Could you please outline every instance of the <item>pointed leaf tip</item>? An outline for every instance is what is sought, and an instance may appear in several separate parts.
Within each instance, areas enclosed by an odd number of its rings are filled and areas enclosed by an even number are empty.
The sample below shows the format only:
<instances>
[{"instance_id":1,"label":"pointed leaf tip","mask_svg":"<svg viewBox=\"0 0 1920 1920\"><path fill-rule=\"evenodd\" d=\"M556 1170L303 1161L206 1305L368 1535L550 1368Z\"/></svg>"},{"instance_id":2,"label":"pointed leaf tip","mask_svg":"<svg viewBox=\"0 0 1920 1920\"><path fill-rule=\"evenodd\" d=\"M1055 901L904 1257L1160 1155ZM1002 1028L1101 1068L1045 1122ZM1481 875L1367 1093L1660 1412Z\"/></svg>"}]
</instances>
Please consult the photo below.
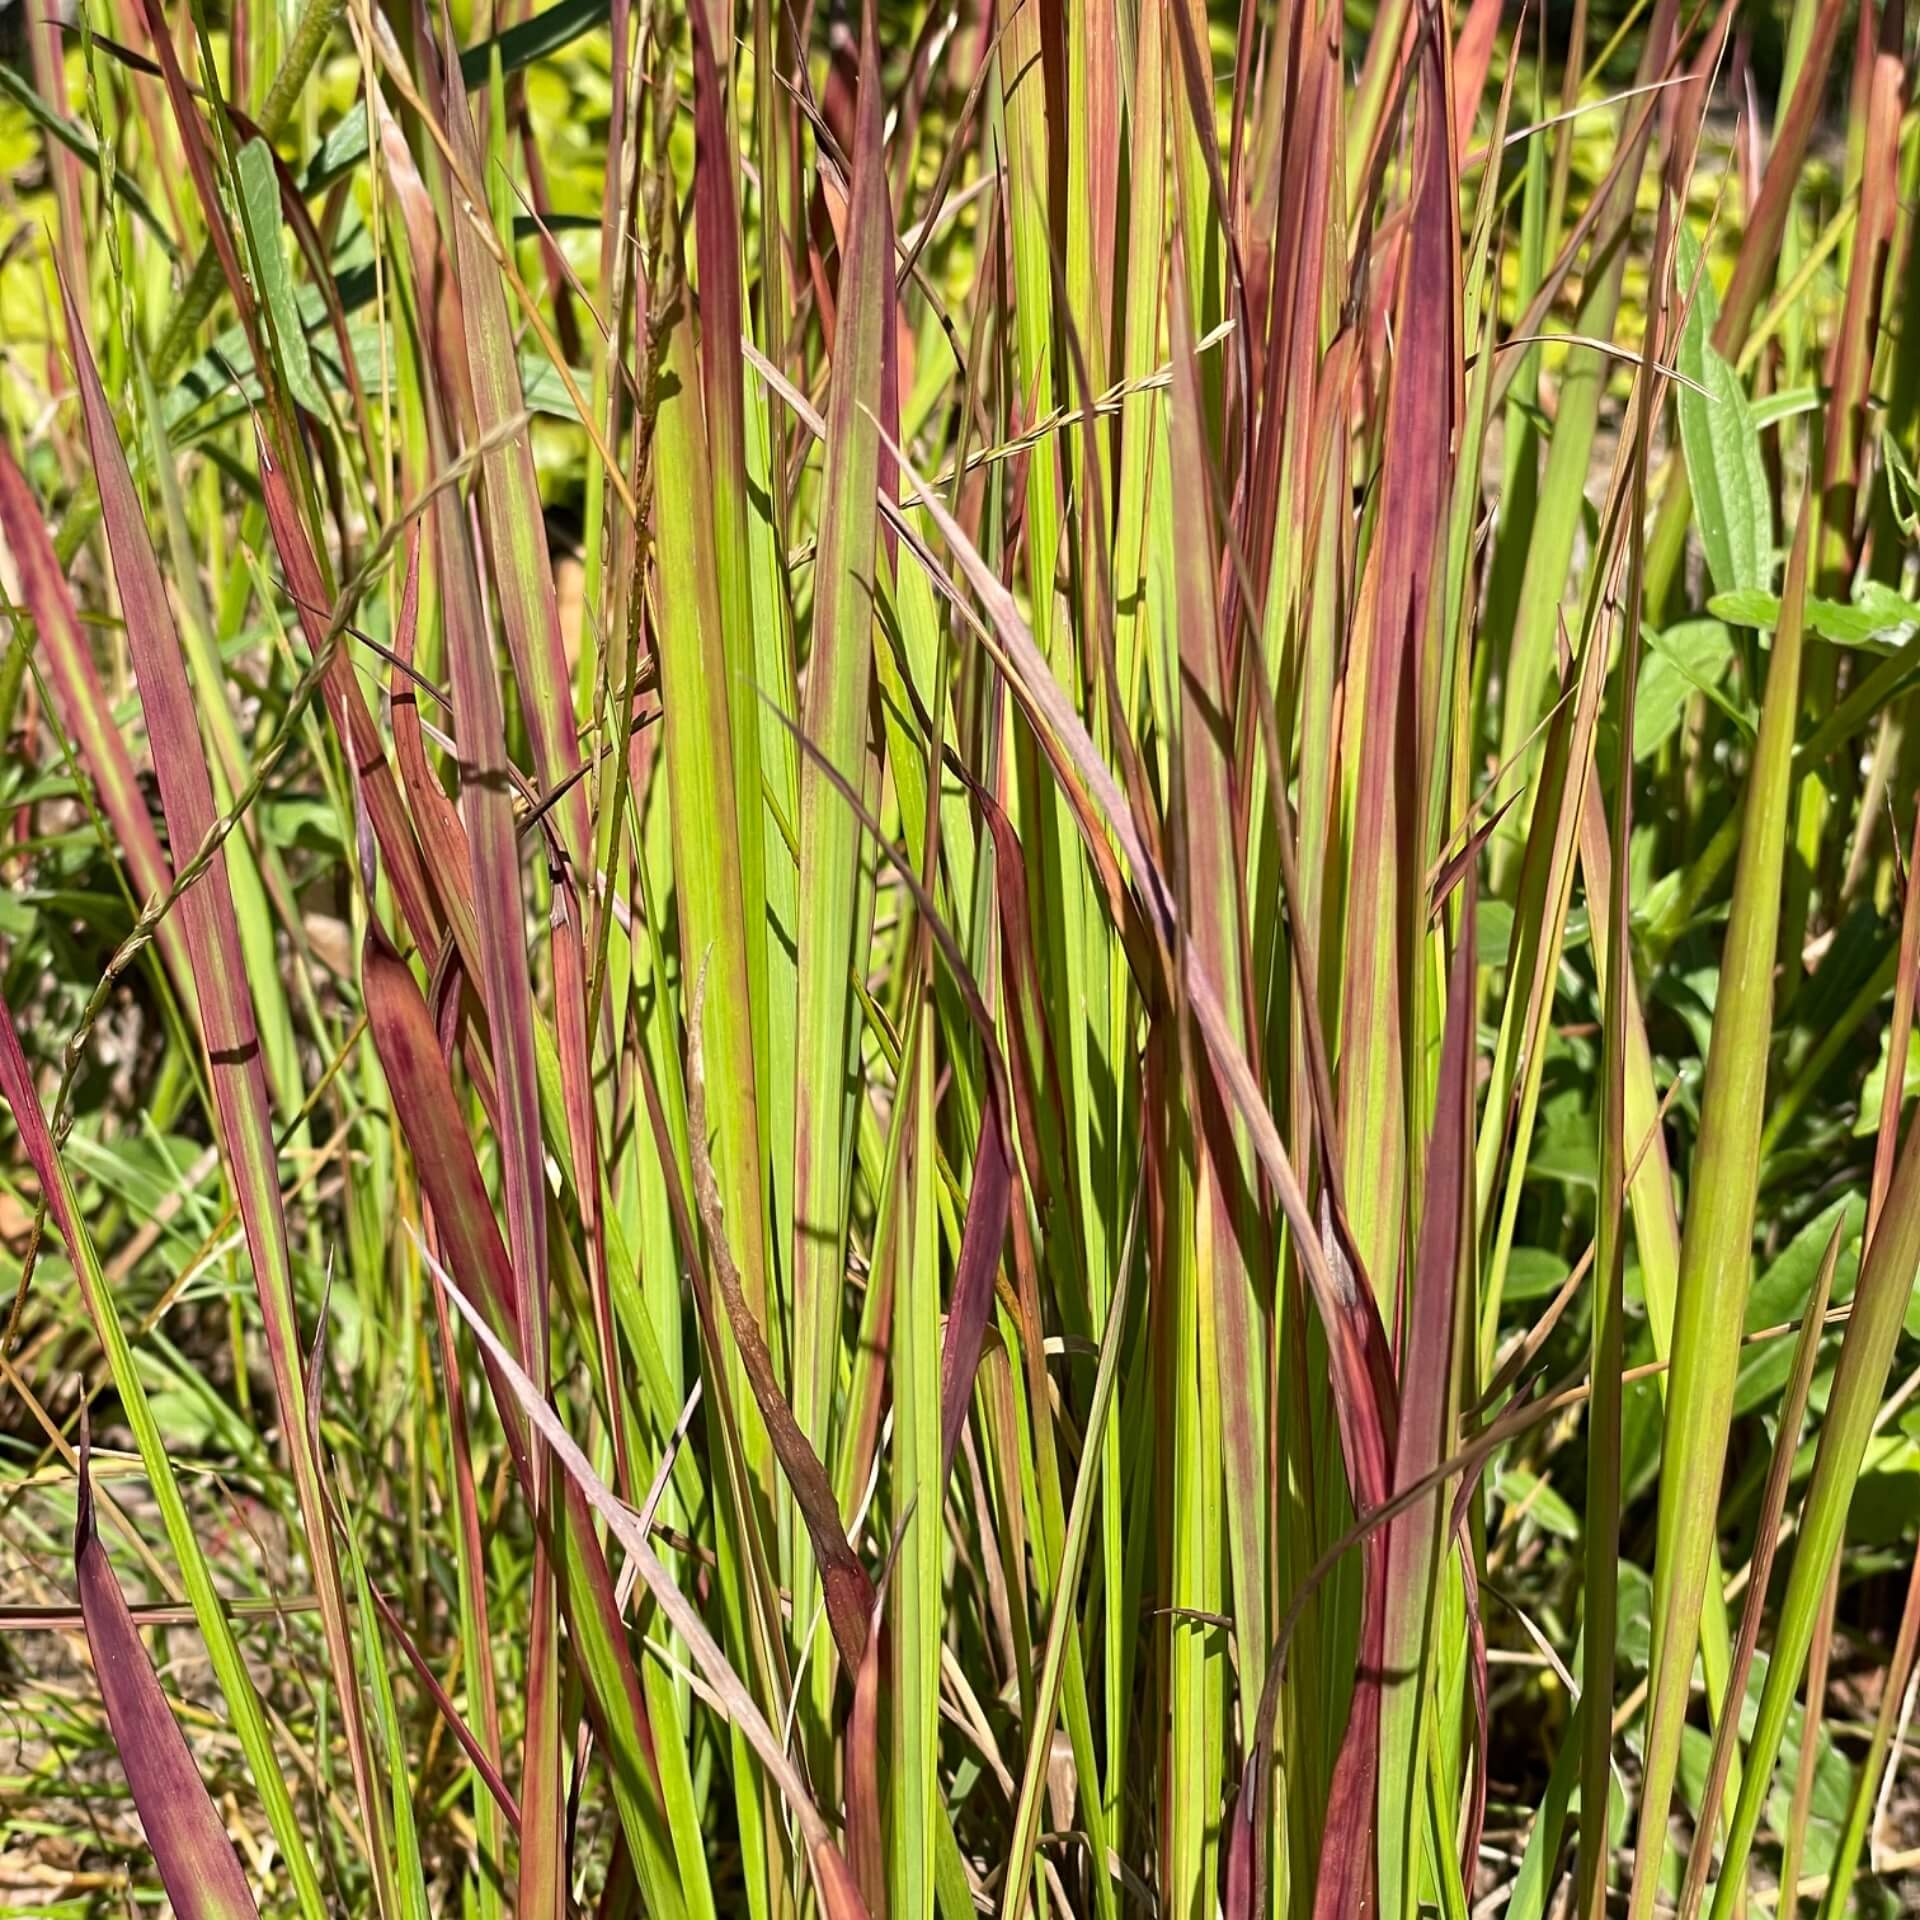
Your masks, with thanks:
<instances>
[{"instance_id":1,"label":"pointed leaf tip","mask_svg":"<svg viewBox=\"0 0 1920 1920\"><path fill-rule=\"evenodd\" d=\"M74 1543L79 1600L101 1698L141 1823L170 1901L180 1920L256 1920L258 1911L238 1857L194 1765L96 1530L90 1473L91 1441L83 1412Z\"/></svg>"}]
</instances>

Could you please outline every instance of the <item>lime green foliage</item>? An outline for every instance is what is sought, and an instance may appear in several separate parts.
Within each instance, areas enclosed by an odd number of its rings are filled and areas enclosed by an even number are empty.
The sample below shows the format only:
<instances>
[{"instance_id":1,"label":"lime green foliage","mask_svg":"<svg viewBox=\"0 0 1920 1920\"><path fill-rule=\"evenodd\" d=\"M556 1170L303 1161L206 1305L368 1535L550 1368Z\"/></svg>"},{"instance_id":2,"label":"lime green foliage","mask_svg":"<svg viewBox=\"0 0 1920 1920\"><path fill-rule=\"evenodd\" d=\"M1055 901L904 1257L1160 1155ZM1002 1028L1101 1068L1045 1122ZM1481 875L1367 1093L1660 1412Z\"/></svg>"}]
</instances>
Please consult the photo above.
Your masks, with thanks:
<instances>
[{"instance_id":1,"label":"lime green foliage","mask_svg":"<svg viewBox=\"0 0 1920 1920\"><path fill-rule=\"evenodd\" d=\"M1151 0L261 7L81 4L1 70L0 805L9 828L0 930L0 1565L8 1586L8 1857L62 1918L157 1900L216 1914L804 1920L1390 1920L1889 1912L1912 1900L1920 1838L1900 1717L1920 1644L1920 1148L1906 1123L1920 967L1920 333L1915 24L1901 0L1712 10Z\"/></svg>"}]
</instances>

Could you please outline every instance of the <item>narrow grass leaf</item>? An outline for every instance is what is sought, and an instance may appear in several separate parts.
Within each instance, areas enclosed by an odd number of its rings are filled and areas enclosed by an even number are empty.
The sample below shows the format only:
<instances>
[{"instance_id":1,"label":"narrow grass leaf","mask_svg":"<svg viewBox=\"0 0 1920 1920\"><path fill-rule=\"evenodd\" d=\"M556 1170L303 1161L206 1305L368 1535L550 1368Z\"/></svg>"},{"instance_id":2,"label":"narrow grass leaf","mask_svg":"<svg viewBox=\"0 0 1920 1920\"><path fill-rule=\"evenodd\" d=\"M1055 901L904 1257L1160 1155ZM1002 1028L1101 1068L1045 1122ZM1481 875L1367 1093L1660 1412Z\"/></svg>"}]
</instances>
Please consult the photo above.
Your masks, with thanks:
<instances>
[{"instance_id":1,"label":"narrow grass leaf","mask_svg":"<svg viewBox=\"0 0 1920 1920\"><path fill-rule=\"evenodd\" d=\"M972 1394L982 1344L993 1301L1013 1198L1012 1171L999 1099L992 1097L983 1105L959 1254L956 1262L940 1362L942 1486L949 1480Z\"/></svg>"},{"instance_id":2,"label":"narrow grass leaf","mask_svg":"<svg viewBox=\"0 0 1920 1920\"><path fill-rule=\"evenodd\" d=\"M19 574L22 596L47 659L53 692L65 727L80 749L138 896L148 901L164 895L172 885L172 873L153 826L125 740L111 720L111 708L37 503L8 451L0 446L0 528ZM190 961L180 920L170 915L156 928L156 936L189 1018L199 1018Z\"/></svg>"},{"instance_id":3,"label":"narrow grass leaf","mask_svg":"<svg viewBox=\"0 0 1920 1920\"><path fill-rule=\"evenodd\" d=\"M499 610L526 718L536 769L546 793L566 792L555 804L561 838L578 875L584 876L592 843L586 789L578 780L581 762L551 563L535 472L514 334L495 256L475 229L487 182L457 61L449 60L449 82L441 103L457 170L453 252L465 329L465 350L478 430L489 443L481 468L487 510L483 518Z\"/></svg>"},{"instance_id":4,"label":"narrow grass leaf","mask_svg":"<svg viewBox=\"0 0 1920 1920\"><path fill-rule=\"evenodd\" d=\"M663 1566L634 1514L606 1487L545 1398L481 1315L456 1288L445 1286L445 1293L506 1379L523 1412L627 1554L665 1616L686 1641L706 1681L782 1793L804 1839L814 1880L830 1920L862 1920L867 1912L845 1860L792 1760L695 1610Z\"/></svg>"},{"instance_id":5,"label":"narrow grass leaf","mask_svg":"<svg viewBox=\"0 0 1920 1920\"><path fill-rule=\"evenodd\" d=\"M1730 1824L1710 1912L1713 1920L1732 1920L1746 1897L1749 1857L1840 1544L1920 1263L1920 1126L1912 1126L1858 1279L1801 1515L1799 1539L1779 1613L1766 1679L1746 1757L1746 1771Z\"/></svg>"},{"instance_id":6,"label":"narrow grass leaf","mask_svg":"<svg viewBox=\"0 0 1920 1920\"><path fill-rule=\"evenodd\" d=\"M321 566L301 520L286 468L273 454L263 432L257 436L260 481L268 522L288 589L315 662L321 663L321 691L335 734L355 771L358 793L379 850L382 864L409 931L424 952L437 951L443 926L468 934L467 951L473 946L470 880L466 861L422 860L421 848L358 677L342 648L342 630L333 617ZM448 851L430 837L425 843L437 853Z\"/></svg>"},{"instance_id":7,"label":"narrow grass leaf","mask_svg":"<svg viewBox=\"0 0 1920 1920\"><path fill-rule=\"evenodd\" d=\"M251 1258L287 1448L312 1555L334 1681L348 1734L354 1781L364 1816L378 1832L371 1753L349 1636L344 1597L305 1417L300 1338L265 1076L222 849L213 836L216 824L209 777L170 606L109 409L71 292L62 287L68 330L100 497L169 831L176 882L204 864L181 904L213 1087L221 1145L229 1165ZM385 1851L375 1849L376 1874L386 1876Z\"/></svg>"},{"instance_id":8,"label":"narrow grass leaf","mask_svg":"<svg viewBox=\"0 0 1920 1920\"><path fill-rule=\"evenodd\" d=\"M779 690L759 686L750 567L753 513L747 469L746 370L741 348L744 307L737 185L738 162L728 121L722 82L731 60L731 45L715 46L715 9L694 3L690 13L696 146L693 193L701 330L699 358L707 434L715 565L730 711L741 893L745 904L748 985L754 1025L756 1080L770 1085L766 869L768 857L761 744L766 721L761 704Z\"/></svg>"},{"instance_id":9,"label":"narrow grass leaf","mask_svg":"<svg viewBox=\"0 0 1920 1920\"><path fill-rule=\"evenodd\" d=\"M830 1623L849 1673L859 1674L875 1604L874 1585L846 1538L832 1484L779 1386L765 1338L747 1302L730 1249L709 1143L706 1080L702 1041L705 983L697 978L690 1007L687 1082L694 1188L712 1263L715 1286L721 1295L745 1372L773 1446L801 1512L819 1562Z\"/></svg>"},{"instance_id":10,"label":"narrow grass leaf","mask_svg":"<svg viewBox=\"0 0 1920 1920\"><path fill-rule=\"evenodd\" d=\"M14 1010L0 1000L0 1090L68 1253L84 1304L105 1353L108 1366L215 1675L276 1840L282 1849L304 1920L323 1920L326 1910L305 1829L296 1815L285 1777L285 1764L273 1745L260 1697L242 1655L200 1538L184 1502L172 1462L95 1246L83 1223L73 1180L57 1153L21 1047Z\"/></svg>"},{"instance_id":11,"label":"narrow grass leaf","mask_svg":"<svg viewBox=\"0 0 1920 1920\"><path fill-rule=\"evenodd\" d=\"M427 1005L410 971L375 925L362 950L362 982L374 1041L447 1263L437 1265L515 1349L523 1336L522 1281L510 1261ZM673 1912L678 1906L667 1893L681 1877L663 1828L656 1749L603 1555L582 1497L566 1492L562 1505L562 1598L589 1682L588 1697L610 1746L617 1809L643 1884ZM539 1498L531 1447L516 1393L482 1345L515 1468L530 1499Z\"/></svg>"},{"instance_id":12,"label":"narrow grass leaf","mask_svg":"<svg viewBox=\"0 0 1920 1920\"><path fill-rule=\"evenodd\" d=\"M1658 1885L1703 1599L1716 1538L1715 1526L1751 1262L1751 1240L1765 1094L1796 717L1800 703L1801 615L1819 510L1812 498L1804 506L1788 572L1782 622L1769 660L1765 703L1748 784L1733 903L1722 959L1678 1281L1656 1550L1646 1758L1630 1909L1631 1920L1646 1920ZM1764 1790L1770 1767L1748 1771L1741 1795Z\"/></svg>"},{"instance_id":13,"label":"narrow grass leaf","mask_svg":"<svg viewBox=\"0 0 1920 1920\"><path fill-rule=\"evenodd\" d=\"M1696 1811L1696 1824L1677 1911L1680 1920L1693 1920L1704 1892L1727 1783L1732 1772L1753 1659L1758 1646L1774 1558L1814 1370L1819 1353L1835 1271L1848 1235L1844 1218L1836 1222L1803 1311L1788 1380L1782 1396L1774 1447L1755 1525L1755 1547L1725 1700L1715 1730L1712 1757Z\"/></svg>"},{"instance_id":14,"label":"narrow grass leaf","mask_svg":"<svg viewBox=\"0 0 1920 1920\"><path fill-rule=\"evenodd\" d=\"M1475 1066L1476 879L1470 873L1451 967L1419 1237L1403 1335L1403 1364L1394 1469L1396 1493L1415 1483L1454 1451L1451 1360L1462 1295L1470 1297L1475 1235L1472 1155ZM1422 1851L1416 1826L1425 1799L1427 1742L1438 1735L1428 1724L1428 1702L1436 1664L1445 1656L1434 1640L1443 1612L1436 1599L1452 1529L1444 1525L1448 1504L1439 1491L1395 1520L1388 1531L1383 1603L1380 1800L1380 1910L1414 1912ZM1439 1857L1428 1865L1434 1876L1453 1874L1453 1860Z\"/></svg>"},{"instance_id":15,"label":"narrow grass leaf","mask_svg":"<svg viewBox=\"0 0 1920 1920\"><path fill-rule=\"evenodd\" d=\"M94 1522L89 1438L83 1423L74 1536L75 1568L82 1616L107 1717L141 1823L174 1910L182 1920L252 1920L258 1911L234 1848L207 1793L142 1642Z\"/></svg>"},{"instance_id":16,"label":"narrow grass leaf","mask_svg":"<svg viewBox=\"0 0 1920 1920\"><path fill-rule=\"evenodd\" d=\"M880 430L872 407L882 388L885 337L892 315L892 225L882 141L883 106L872 0L865 0L850 190L833 347L811 651L803 723L805 733L831 768L864 792L879 552L875 511L881 476ZM827 1444L843 1286L849 1162L849 969L864 963L857 942L860 889L857 865L859 826L811 756L801 769L799 805L798 1062L793 1153L795 1211L793 1405L801 1430L823 1451Z\"/></svg>"}]
</instances>

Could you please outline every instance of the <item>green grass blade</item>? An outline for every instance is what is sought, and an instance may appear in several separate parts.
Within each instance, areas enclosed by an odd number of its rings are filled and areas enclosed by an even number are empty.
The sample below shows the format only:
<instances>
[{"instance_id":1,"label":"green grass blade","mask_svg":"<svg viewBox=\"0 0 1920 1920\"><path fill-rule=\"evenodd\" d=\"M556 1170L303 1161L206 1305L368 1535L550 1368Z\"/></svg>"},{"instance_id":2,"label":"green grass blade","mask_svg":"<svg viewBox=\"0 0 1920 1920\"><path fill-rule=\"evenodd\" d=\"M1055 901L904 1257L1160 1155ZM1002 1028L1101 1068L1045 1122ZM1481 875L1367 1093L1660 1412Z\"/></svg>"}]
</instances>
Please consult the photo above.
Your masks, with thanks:
<instances>
[{"instance_id":1,"label":"green grass blade","mask_svg":"<svg viewBox=\"0 0 1920 1920\"><path fill-rule=\"evenodd\" d=\"M1666 1462L1661 1478L1644 1782L1630 1912L1639 1920L1650 1912L1666 1847L1666 1827L1701 1609L1716 1532L1710 1521L1717 1506L1749 1271L1769 1038L1802 638L1800 612L1819 509L1811 499L1803 506L1767 676L1767 693L1747 793L1734 899L1724 951L1679 1272L1667 1413ZM1757 1778L1751 1768L1741 1790L1743 1803Z\"/></svg>"},{"instance_id":2,"label":"green grass blade","mask_svg":"<svg viewBox=\"0 0 1920 1920\"><path fill-rule=\"evenodd\" d=\"M816 1449L829 1444L842 1295L849 1178L850 966L860 965L858 824L826 774L830 767L859 791L867 787L868 704L876 607L876 500L880 482L880 431L874 409L881 391L885 336L892 318L892 224L884 165L879 63L870 3L863 10L851 184L829 396L812 646L802 727L824 763L807 758L799 784L798 1072L793 1143L795 1239L792 1257L794 1410Z\"/></svg>"},{"instance_id":3,"label":"green grass blade","mask_svg":"<svg viewBox=\"0 0 1920 1920\"><path fill-rule=\"evenodd\" d=\"M1807 1657L1823 1595L1841 1544L1871 1430L1880 1409L1889 1368L1920 1262L1920 1129L1911 1128L1879 1224L1862 1264L1801 1518L1800 1536L1781 1604L1768 1670L1748 1751L1746 1773L1723 1852L1711 1912L1712 1920L1732 1920L1745 1895L1748 1857Z\"/></svg>"},{"instance_id":4,"label":"green grass blade","mask_svg":"<svg viewBox=\"0 0 1920 1920\"><path fill-rule=\"evenodd\" d=\"M495 257L475 230L476 209L471 202L453 217L453 250L465 329L465 352L478 430L489 446L482 462L483 515L499 614L508 644L538 774L545 791L567 790L554 809L560 836L578 872L592 844L586 789L576 778L582 766L555 590L511 323ZM460 180L485 183L463 84L449 86L442 104Z\"/></svg>"}]
</instances>

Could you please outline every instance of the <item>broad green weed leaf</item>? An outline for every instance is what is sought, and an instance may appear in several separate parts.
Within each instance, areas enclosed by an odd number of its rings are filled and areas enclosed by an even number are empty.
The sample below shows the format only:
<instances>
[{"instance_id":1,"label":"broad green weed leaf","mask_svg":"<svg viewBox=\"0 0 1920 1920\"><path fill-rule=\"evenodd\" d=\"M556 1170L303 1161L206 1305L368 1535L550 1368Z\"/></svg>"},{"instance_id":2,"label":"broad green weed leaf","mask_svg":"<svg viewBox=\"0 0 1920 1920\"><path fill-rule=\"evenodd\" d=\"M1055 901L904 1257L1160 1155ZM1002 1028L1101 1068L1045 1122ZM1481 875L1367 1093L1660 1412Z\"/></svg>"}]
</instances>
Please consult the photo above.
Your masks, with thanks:
<instances>
[{"instance_id":1,"label":"broad green weed leaf","mask_svg":"<svg viewBox=\"0 0 1920 1920\"><path fill-rule=\"evenodd\" d=\"M1920 627L1920 606L1880 583L1869 583L1861 589L1858 605L1809 596L1806 605L1806 621L1815 633L1834 645L1882 654L1896 652ZM1778 597L1766 591L1744 589L1715 594L1708 602L1708 613L1730 624L1770 631L1778 624L1781 609Z\"/></svg>"},{"instance_id":2,"label":"broad green weed leaf","mask_svg":"<svg viewBox=\"0 0 1920 1920\"><path fill-rule=\"evenodd\" d=\"M1828 1242L1837 1224L1846 1221L1841 1258L1832 1285L1832 1299L1837 1303L1849 1297L1858 1263L1855 1245L1865 1218L1864 1196L1848 1194L1810 1219L1767 1268L1751 1290L1745 1324L1749 1333L1785 1323L1798 1315L1809 1296Z\"/></svg>"},{"instance_id":3,"label":"broad green weed leaf","mask_svg":"<svg viewBox=\"0 0 1920 1920\"><path fill-rule=\"evenodd\" d=\"M1487 901L1480 905L1477 917L1477 945L1479 964L1488 967L1500 967L1506 964L1510 950L1514 919L1513 909L1505 902Z\"/></svg>"},{"instance_id":4,"label":"broad green weed leaf","mask_svg":"<svg viewBox=\"0 0 1920 1920\"><path fill-rule=\"evenodd\" d=\"M1851 1297L1859 1266L1858 1242L1866 1213L1865 1197L1857 1192L1842 1197L1810 1220L1757 1280L1749 1297L1746 1326L1751 1333L1797 1320L1804 1311L1828 1240L1836 1224L1844 1221L1842 1249L1831 1286L1831 1302L1841 1304ZM1746 1348L1738 1374L1734 1399L1736 1412L1775 1408L1792 1363L1792 1340L1774 1339Z\"/></svg>"},{"instance_id":5,"label":"broad green weed leaf","mask_svg":"<svg viewBox=\"0 0 1920 1920\"><path fill-rule=\"evenodd\" d=\"M242 145L236 158L242 211L260 284L259 289L271 314L275 337L291 395L304 410L324 416L327 407L316 381L301 309L282 243L279 187L273 154L264 140L255 138Z\"/></svg>"},{"instance_id":6,"label":"broad green weed leaf","mask_svg":"<svg viewBox=\"0 0 1920 1920\"><path fill-rule=\"evenodd\" d=\"M1516 1303L1549 1298L1560 1290L1570 1271L1567 1261L1552 1250L1536 1247L1518 1247L1510 1254L1503 1298Z\"/></svg>"},{"instance_id":7,"label":"broad green weed leaf","mask_svg":"<svg viewBox=\"0 0 1920 1920\"><path fill-rule=\"evenodd\" d=\"M1778 596L1763 589L1747 588L1721 592L1710 597L1707 610L1715 617L1734 625L1769 630L1778 623L1780 607Z\"/></svg>"},{"instance_id":8,"label":"broad green weed leaf","mask_svg":"<svg viewBox=\"0 0 1920 1920\"><path fill-rule=\"evenodd\" d=\"M1692 385L1676 385L1676 406L1695 513L1713 582L1723 591L1765 587L1770 578L1773 535L1771 494L1744 388L1733 368L1710 344L1719 306L1691 230L1682 225L1676 266L1682 296L1694 292L1676 357L1680 371Z\"/></svg>"},{"instance_id":9,"label":"broad green weed leaf","mask_svg":"<svg viewBox=\"0 0 1920 1920\"><path fill-rule=\"evenodd\" d=\"M1905 640L1920 624L1920 604L1903 596L1883 581L1867 579L1856 588L1855 601L1859 610L1887 624L1881 633L1891 642Z\"/></svg>"},{"instance_id":10,"label":"broad green weed leaf","mask_svg":"<svg viewBox=\"0 0 1920 1920\"><path fill-rule=\"evenodd\" d=\"M1879 1111L1889 1065L1888 1052L1891 1036L1890 1032L1882 1036L1878 1058L1861 1089L1858 1112L1852 1130L1855 1137L1871 1136L1877 1131ZM1920 1030L1910 1035L1902 1092L1903 1103L1920 1091Z\"/></svg>"},{"instance_id":11,"label":"broad green weed leaf","mask_svg":"<svg viewBox=\"0 0 1920 1920\"><path fill-rule=\"evenodd\" d=\"M1854 1769L1823 1727L1816 1729L1816 1756L1803 1869L1809 1874L1828 1872L1846 1818L1853 1787ZM1795 1709L1793 1736L1783 1744L1779 1771L1768 1804L1770 1822L1783 1832L1790 1817L1794 1782L1799 1762L1801 1713Z\"/></svg>"},{"instance_id":12,"label":"broad green weed leaf","mask_svg":"<svg viewBox=\"0 0 1920 1920\"><path fill-rule=\"evenodd\" d=\"M1619 1566L1619 1592L1616 1634L1618 1657L1623 1664L1636 1673L1644 1672L1650 1654L1651 1638L1652 1588L1650 1575L1635 1563L1622 1561Z\"/></svg>"},{"instance_id":13,"label":"broad green weed leaf","mask_svg":"<svg viewBox=\"0 0 1920 1920\"><path fill-rule=\"evenodd\" d=\"M1752 722L1732 708L1719 688L1734 651L1728 627L1716 618L1682 622L1662 634L1646 631L1647 653L1639 678L1634 717L1635 760L1650 758L1676 730L1691 696L1697 691L1716 701L1750 732Z\"/></svg>"},{"instance_id":14,"label":"broad green weed leaf","mask_svg":"<svg viewBox=\"0 0 1920 1920\"><path fill-rule=\"evenodd\" d=\"M1498 1477L1495 1490L1498 1498L1508 1509L1524 1509L1525 1516L1551 1535L1570 1540L1579 1539L1582 1525L1572 1506L1558 1493L1530 1470L1516 1466L1503 1470Z\"/></svg>"},{"instance_id":15,"label":"broad green weed leaf","mask_svg":"<svg viewBox=\"0 0 1920 1920\"><path fill-rule=\"evenodd\" d=\"M1804 385L1755 397L1749 405L1749 417L1757 433L1783 420L1814 410L1820 403L1819 389L1810 385Z\"/></svg>"},{"instance_id":16,"label":"broad green weed leaf","mask_svg":"<svg viewBox=\"0 0 1920 1920\"><path fill-rule=\"evenodd\" d=\"M1888 489L1896 522L1909 537L1920 536L1920 480L1893 433L1883 429L1879 439L1888 475Z\"/></svg>"}]
</instances>

